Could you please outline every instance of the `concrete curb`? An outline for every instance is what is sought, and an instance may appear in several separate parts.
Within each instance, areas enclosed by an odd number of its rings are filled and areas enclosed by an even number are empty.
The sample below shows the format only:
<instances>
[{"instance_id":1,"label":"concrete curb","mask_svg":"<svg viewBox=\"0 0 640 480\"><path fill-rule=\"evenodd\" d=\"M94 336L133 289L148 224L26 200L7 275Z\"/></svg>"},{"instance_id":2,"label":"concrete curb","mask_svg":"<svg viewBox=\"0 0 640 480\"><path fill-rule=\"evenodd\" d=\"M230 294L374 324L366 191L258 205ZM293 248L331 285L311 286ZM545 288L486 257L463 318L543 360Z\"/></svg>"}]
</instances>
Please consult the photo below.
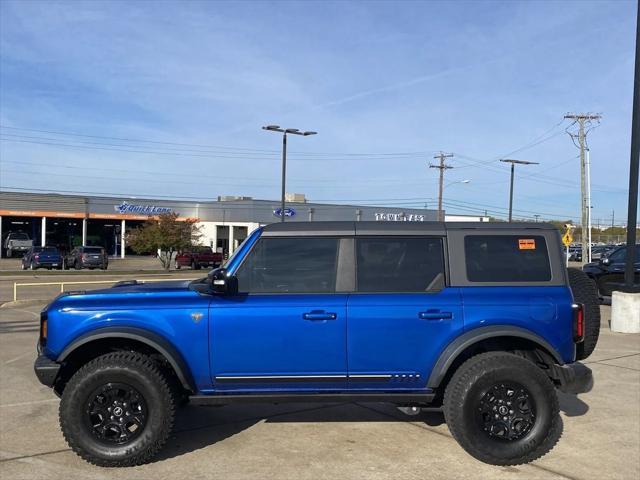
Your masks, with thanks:
<instances>
[{"instance_id":1,"label":"concrete curb","mask_svg":"<svg viewBox=\"0 0 640 480\"><path fill-rule=\"evenodd\" d=\"M0 309L5 309L21 307L26 306L30 306L48 302L51 301L51 298L47 299L32 299L12 301L7 302L0 304Z\"/></svg>"}]
</instances>

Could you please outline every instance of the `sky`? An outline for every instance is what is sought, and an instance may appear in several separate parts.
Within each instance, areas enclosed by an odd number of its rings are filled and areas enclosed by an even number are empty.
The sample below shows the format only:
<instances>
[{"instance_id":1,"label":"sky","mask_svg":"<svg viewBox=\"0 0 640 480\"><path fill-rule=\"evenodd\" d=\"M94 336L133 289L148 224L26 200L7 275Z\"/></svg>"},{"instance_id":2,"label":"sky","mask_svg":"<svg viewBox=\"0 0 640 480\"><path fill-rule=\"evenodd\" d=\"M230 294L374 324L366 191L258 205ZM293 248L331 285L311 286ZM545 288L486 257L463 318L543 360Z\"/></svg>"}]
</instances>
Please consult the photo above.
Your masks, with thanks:
<instances>
[{"instance_id":1,"label":"sky","mask_svg":"<svg viewBox=\"0 0 640 480\"><path fill-rule=\"evenodd\" d=\"M218 195L241 195L264 199L280 198L281 136L261 129L267 123L319 132L314 136L288 138L287 191L305 193L310 201L436 208L439 170L429 167L438 152L454 153L445 176L444 203L448 213L506 215L509 195L509 168L499 158L523 159L540 164L516 167L514 217L579 220L580 197L579 152L564 129L576 130L563 116L569 112L602 114L602 120L589 131L593 224L622 223L626 217L632 104L636 1L335 1L241 2L159 1L0 1L0 190L96 193L128 197L216 199Z\"/></svg>"}]
</instances>

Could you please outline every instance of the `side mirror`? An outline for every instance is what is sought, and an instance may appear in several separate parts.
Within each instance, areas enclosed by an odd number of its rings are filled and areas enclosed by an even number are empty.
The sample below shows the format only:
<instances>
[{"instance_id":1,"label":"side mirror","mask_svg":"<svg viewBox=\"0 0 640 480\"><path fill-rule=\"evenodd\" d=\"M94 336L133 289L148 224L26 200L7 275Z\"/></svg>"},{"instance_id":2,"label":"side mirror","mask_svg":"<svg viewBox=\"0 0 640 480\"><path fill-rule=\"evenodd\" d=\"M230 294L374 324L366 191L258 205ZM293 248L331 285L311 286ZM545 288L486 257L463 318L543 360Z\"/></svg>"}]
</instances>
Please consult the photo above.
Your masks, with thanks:
<instances>
[{"instance_id":1,"label":"side mirror","mask_svg":"<svg viewBox=\"0 0 640 480\"><path fill-rule=\"evenodd\" d=\"M235 295L238 291L238 284L237 277L229 273L226 268L221 267L213 270L209 273L208 278L211 289L213 292L226 295Z\"/></svg>"}]
</instances>

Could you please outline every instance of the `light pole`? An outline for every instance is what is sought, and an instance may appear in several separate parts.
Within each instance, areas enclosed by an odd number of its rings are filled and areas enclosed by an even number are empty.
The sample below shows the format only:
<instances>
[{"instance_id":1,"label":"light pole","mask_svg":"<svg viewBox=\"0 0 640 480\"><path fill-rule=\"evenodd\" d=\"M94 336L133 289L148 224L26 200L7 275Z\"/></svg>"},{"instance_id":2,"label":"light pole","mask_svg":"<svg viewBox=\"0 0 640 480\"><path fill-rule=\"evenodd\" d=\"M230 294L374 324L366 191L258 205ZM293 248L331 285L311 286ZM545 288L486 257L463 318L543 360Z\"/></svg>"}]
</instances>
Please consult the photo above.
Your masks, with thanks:
<instances>
[{"instance_id":1,"label":"light pole","mask_svg":"<svg viewBox=\"0 0 640 480\"><path fill-rule=\"evenodd\" d=\"M304 136L308 136L317 134L317 132L311 131L306 131L302 132L298 129L292 128L288 128L284 129L277 125L268 125L261 128L265 130L283 133L282 162L281 208L280 209L281 222L285 222L285 206L286 172L286 160L287 138L287 134L292 134Z\"/></svg>"},{"instance_id":2,"label":"light pole","mask_svg":"<svg viewBox=\"0 0 640 480\"><path fill-rule=\"evenodd\" d=\"M506 163L510 163L511 165L510 193L508 222L512 222L512 213L513 199L514 177L514 170L515 164L528 165L538 164L538 162L534 162L522 160L506 159L502 159L499 161Z\"/></svg>"},{"instance_id":3,"label":"light pole","mask_svg":"<svg viewBox=\"0 0 640 480\"><path fill-rule=\"evenodd\" d=\"M444 190L450 186L457 184L467 184L471 182L471 180L469 179L463 179L465 180L454 181L444 185L441 192L439 206L438 215L438 219L441 221L445 221L445 217L443 213L442 202L443 197L444 193Z\"/></svg>"}]
</instances>

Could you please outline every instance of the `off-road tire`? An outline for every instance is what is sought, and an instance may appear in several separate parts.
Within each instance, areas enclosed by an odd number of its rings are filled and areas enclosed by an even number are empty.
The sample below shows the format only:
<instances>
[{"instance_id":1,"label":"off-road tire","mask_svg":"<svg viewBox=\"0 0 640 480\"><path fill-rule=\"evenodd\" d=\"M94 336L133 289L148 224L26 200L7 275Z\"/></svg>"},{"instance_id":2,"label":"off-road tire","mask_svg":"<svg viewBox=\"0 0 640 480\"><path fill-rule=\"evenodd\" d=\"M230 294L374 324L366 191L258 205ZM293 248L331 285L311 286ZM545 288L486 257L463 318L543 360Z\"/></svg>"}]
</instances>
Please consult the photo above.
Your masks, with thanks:
<instances>
[{"instance_id":1,"label":"off-road tire","mask_svg":"<svg viewBox=\"0 0 640 480\"><path fill-rule=\"evenodd\" d=\"M562 433L562 422L559 412L559 405L554 386L545 373L527 359L505 352L489 352L474 356L461 365L452 377L445 390L443 409L448 428L455 439L470 455L486 463L496 465L517 465L531 462L544 455L554 447ZM483 430L478 418L480 401L493 386L501 383L521 385L529 392L535 415L531 428L520 438L509 440L493 437Z\"/></svg>"},{"instance_id":2,"label":"off-road tire","mask_svg":"<svg viewBox=\"0 0 640 480\"><path fill-rule=\"evenodd\" d=\"M601 321L598 290L594 281L585 273L581 270L576 268L568 268L568 274L570 286L573 294L574 300L584 305L584 341L576 345L576 360L583 360L589 357L593 352L598 341Z\"/></svg>"},{"instance_id":3,"label":"off-road tire","mask_svg":"<svg viewBox=\"0 0 640 480\"><path fill-rule=\"evenodd\" d=\"M95 465L106 467L123 467L144 464L153 458L166 442L172 430L175 413L175 404L172 391L166 377L157 364L148 356L134 352L114 352L96 358L78 370L69 381L64 390L59 409L59 418L62 431L65 439L73 451L85 460ZM148 417L140 433L128 443L118 445L108 444L97 438L86 420L85 410L97 388L110 383L119 383L132 386L140 393L146 404Z\"/></svg>"},{"instance_id":4,"label":"off-road tire","mask_svg":"<svg viewBox=\"0 0 640 480\"><path fill-rule=\"evenodd\" d=\"M74 260L74 269L77 270L82 270L82 264L76 260L75 262Z\"/></svg>"}]
</instances>

